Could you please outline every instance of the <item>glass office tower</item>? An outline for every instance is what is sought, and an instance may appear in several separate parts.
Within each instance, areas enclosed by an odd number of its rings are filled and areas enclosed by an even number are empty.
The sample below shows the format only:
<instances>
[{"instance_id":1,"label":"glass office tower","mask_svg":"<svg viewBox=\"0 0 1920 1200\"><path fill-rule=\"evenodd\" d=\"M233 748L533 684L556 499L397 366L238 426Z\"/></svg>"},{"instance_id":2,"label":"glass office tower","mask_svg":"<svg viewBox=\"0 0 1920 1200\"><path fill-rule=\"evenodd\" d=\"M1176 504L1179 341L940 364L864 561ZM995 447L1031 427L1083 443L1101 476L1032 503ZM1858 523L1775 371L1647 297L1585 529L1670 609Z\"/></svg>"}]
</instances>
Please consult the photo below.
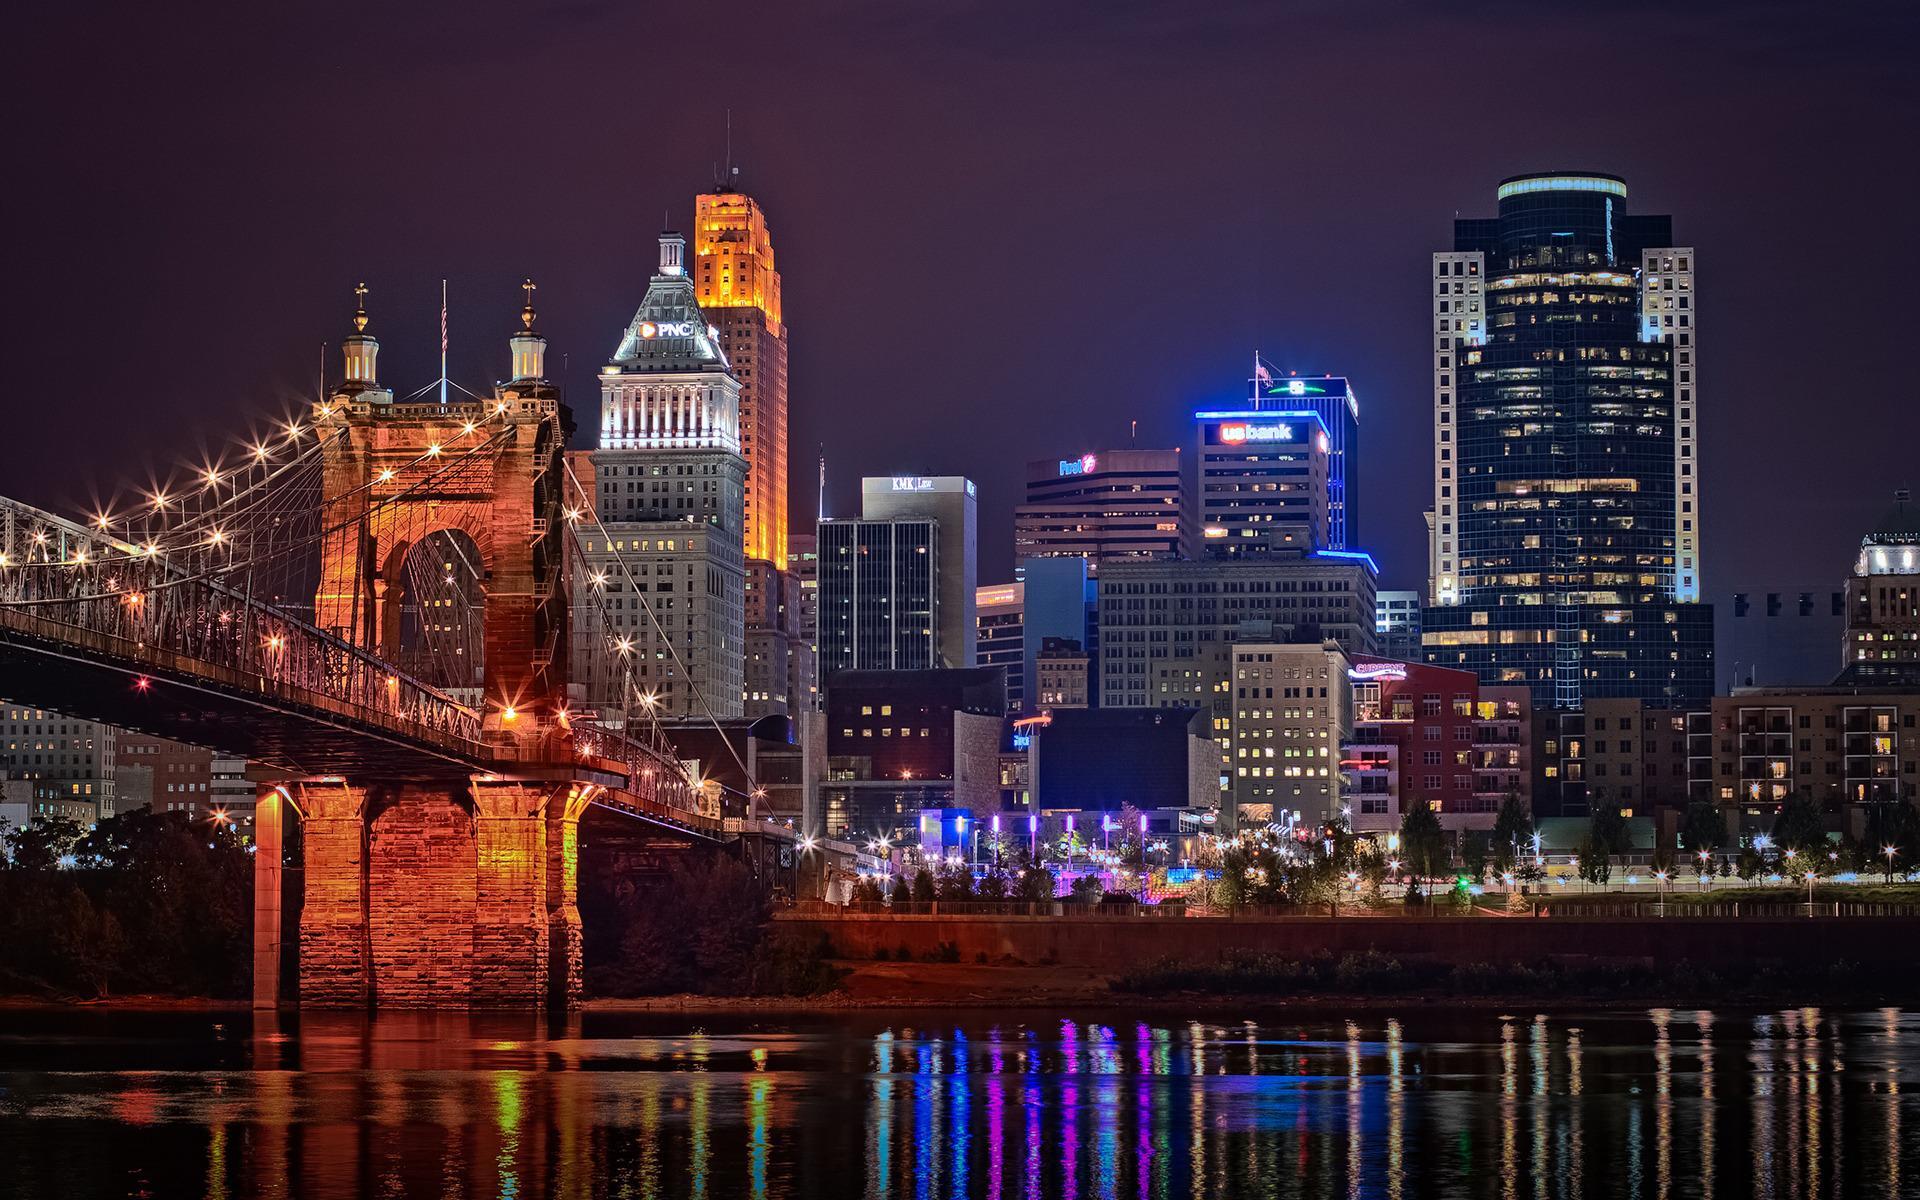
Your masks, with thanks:
<instances>
[{"instance_id":1,"label":"glass office tower","mask_svg":"<svg viewBox=\"0 0 1920 1200\"><path fill-rule=\"evenodd\" d=\"M1673 704L1702 700L1712 691L1712 613L1697 601L1700 579L1694 251L1674 244L1669 216L1629 216L1625 181L1603 174L1561 172L1517 177L1500 184L1495 218L1455 220L1454 249L1434 255L1435 422L1431 573L1422 639L1427 662L1475 670L1485 683L1525 683L1539 705L1577 709L1587 697L1628 697Z\"/></svg>"}]
</instances>

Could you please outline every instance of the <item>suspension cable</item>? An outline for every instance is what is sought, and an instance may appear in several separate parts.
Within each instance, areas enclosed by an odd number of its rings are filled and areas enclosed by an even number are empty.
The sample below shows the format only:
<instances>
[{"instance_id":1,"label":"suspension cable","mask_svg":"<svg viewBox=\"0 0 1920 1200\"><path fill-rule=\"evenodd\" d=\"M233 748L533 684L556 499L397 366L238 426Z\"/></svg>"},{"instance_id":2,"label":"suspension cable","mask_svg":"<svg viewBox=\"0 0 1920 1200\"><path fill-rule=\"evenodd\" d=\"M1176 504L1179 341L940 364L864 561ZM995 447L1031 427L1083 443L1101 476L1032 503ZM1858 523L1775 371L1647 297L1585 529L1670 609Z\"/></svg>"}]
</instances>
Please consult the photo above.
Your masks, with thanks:
<instances>
[{"instance_id":1,"label":"suspension cable","mask_svg":"<svg viewBox=\"0 0 1920 1200\"><path fill-rule=\"evenodd\" d=\"M674 663L688 683L694 697L747 783L750 798L759 790L757 782L708 703L695 675L689 670L672 637L668 634L645 593L639 590L636 579L625 559L623 551L614 549L614 543L598 515L597 509L573 472L572 465L563 459L563 466L575 492L588 501L580 511L591 520L649 621L665 645ZM579 549L579 538L574 534L575 546Z\"/></svg>"}]
</instances>

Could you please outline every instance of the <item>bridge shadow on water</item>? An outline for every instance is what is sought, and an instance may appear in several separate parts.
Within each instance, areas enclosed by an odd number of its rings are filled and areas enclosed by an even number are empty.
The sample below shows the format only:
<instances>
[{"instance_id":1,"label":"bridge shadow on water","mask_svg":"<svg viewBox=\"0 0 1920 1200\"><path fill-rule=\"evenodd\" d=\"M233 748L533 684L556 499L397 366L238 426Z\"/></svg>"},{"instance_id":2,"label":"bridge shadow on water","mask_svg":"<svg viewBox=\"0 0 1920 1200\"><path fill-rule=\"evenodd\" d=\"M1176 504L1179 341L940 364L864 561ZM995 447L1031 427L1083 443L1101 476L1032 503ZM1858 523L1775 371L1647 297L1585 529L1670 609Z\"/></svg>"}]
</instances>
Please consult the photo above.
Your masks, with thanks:
<instances>
[{"instance_id":1,"label":"bridge shadow on water","mask_svg":"<svg viewBox=\"0 0 1920 1200\"><path fill-rule=\"evenodd\" d=\"M1893 1196L1911 1193L1920 1167L1906 1137L1920 1056L1920 1017L1901 1011L1478 1013L1420 1010L1185 1018L1094 1010L1070 1013L968 1011L533 1015L18 1012L0 1043L0 1142L17 1195L611 1197L615 1196L1182 1197L1196 1195L1367 1196Z\"/></svg>"}]
</instances>

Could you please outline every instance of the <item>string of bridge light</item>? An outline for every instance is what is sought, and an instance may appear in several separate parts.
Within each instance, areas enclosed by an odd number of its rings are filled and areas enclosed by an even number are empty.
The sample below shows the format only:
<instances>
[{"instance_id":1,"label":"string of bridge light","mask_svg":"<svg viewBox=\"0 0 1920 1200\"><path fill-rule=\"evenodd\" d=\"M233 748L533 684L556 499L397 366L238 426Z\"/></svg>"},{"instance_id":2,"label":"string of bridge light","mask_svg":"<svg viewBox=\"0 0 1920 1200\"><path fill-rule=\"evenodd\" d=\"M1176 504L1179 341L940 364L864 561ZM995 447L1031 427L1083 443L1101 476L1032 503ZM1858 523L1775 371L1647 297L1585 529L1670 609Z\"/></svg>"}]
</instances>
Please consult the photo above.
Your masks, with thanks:
<instances>
[{"instance_id":1,"label":"string of bridge light","mask_svg":"<svg viewBox=\"0 0 1920 1200\"><path fill-rule=\"evenodd\" d=\"M279 548L278 554L286 554L353 528L377 512L408 499L415 490L424 488L462 467L467 460L493 446L508 433L507 426L480 443L393 494L376 498L366 509ZM214 579L264 560L232 559L216 567L149 584L144 590L153 591ZM9 607L62 604L115 598L130 595L110 577L104 591L80 595L6 600ZM348 490L338 500L371 491L376 484L392 482L400 471L408 470L424 462L439 462L446 452L440 443L435 443L423 454L398 468L383 469L369 482ZM111 565L108 559L93 560L81 546L66 560L13 563L0 554L0 567L99 568ZM168 565L156 542L127 549L126 561ZM181 553L231 545L222 530L216 529L207 539L184 548ZM35 542L45 544L45 531L35 531Z\"/></svg>"},{"instance_id":2,"label":"string of bridge light","mask_svg":"<svg viewBox=\"0 0 1920 1200\"><path fill-rule=\"evenodd\" d=\"M97 514L92 523L128 560L163 561L170 556L230 547L235 538L228 532L232 519L245 513L228 513L228 523L217 525L202 535L195 531L197 540L162 546L162 541L149 536L146 540L116 539L106 532L112 520L107 514ZM398 467L383 467L368 480L332 499L334 503L367 493L424 464L438 463L449 450L445 440L432 441L422 453ZM84 546L77 546L64 559L30 558L16 562L11 552L0 548L0 568L73 568L105 565L107 555L94 555ZM441 466L438 470L394 495L376 500L369 514L408 495L418 484L432 481L498 441L510 427L504 424L484 441ZM229 497L223 504L260 490L320 452L326 445L324 438L267 478ZM219 505L199 512L168 532L175 535L204 523L218 511ZM148 511L164 513L169 504L184 503L171 497L162 488L150 496ZM480 422L466 421L450 437L468 437L480 431ZM203 492L214 489L221 477L216 467L206 469ZM47 530L38 528L30 535L35 546L43 548L52 542ZM499 401L490 415L504 418L508 405ZM305 431L295 422L288 427L289 441ZM221 570L230 571L252 560L225 563ZM271 452L261 443L252 452L263 455ZM330 415L330 410L322 406L321 415Z\"/></svg>"},{"instance_id":3,"label":"string of bridge light","mask_svg":"<svg viewBox=\"0 0 1920 1200\"><path fill-rule=\"evenodd\" d=\"M668 634L645 594L639 590L636 579L621 550L617 549L593 505L565 506L564 513L577 549L580 541L575 526L589 518L652 626L688 685L700 709L706 716L739 769L753 799L759 799L765 795L707 701L695 677L679 654L674 638ZM590 500L569 463L563 461L567 479L576 495ZM589 582L603 595L610 577L602 571L589 574ZM631 639L624 639L624 645L614 645L624 658L631 655L633 647ZM646 705L651 709L658 697Z\"/></svg>"}]
</instances>

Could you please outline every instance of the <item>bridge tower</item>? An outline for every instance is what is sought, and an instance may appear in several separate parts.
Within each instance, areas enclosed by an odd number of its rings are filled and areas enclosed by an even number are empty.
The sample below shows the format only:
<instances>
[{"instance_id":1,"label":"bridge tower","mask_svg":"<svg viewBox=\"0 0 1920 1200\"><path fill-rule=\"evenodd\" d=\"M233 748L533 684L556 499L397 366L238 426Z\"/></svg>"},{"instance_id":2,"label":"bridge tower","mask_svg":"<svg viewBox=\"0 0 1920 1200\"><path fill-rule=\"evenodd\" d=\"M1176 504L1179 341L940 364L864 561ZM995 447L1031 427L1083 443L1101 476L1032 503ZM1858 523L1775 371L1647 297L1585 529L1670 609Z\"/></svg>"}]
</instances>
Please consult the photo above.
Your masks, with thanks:
<instances>
[{"instance_id":1,"label":"bridge tower","mask_svg":"<svg viewBox=\"0 0 1920 1200\"><path fill-rule=\"evenodd\" d=\"M402 575L408 554L434 534L455 533L474 549L483 597L484 678L479 699L489 739L522 744L550 729L565 701L567 629L563 456L572 418L544 374L545 338L535 331L530 285L521 328L511 339L514 377L488 397L398 402L376 379L377 340L369 332L364 301L345 344L345 379L330 397L313 405L312 424L323 445L322 513L326 535L314 605L316 625L390 661L400 661Z\"/></svg>"},{"instance_id":2,"label":"bridge tower","mask_svg":"<svg viewBox=\"0 0 1920 1200\"><path fill-rule=\"evenodd\" d=\"M434 767L283 779L261 788L256 880L255 1006L278 1003L280 830L288 809L302 818L305 889L299 929L300 1002L317 1006L522 1007L577 997L581 964L577 880L578 818L605 783L585 778L564 712L568 612L563 457L571 416L544 375L545 339L535 331L531 281L521 327L510 339L514 377L486 397L397 401L377 380L377 344L362 300L345 346L345 380L311 411L312 431L322 439L322 565L314 599L315 625L392 663L399 658L407 555L430 536L458 534L479 581L484 627L483 678L468 698L482 711L483 757Z\"/></svg>"}]
</instances>

